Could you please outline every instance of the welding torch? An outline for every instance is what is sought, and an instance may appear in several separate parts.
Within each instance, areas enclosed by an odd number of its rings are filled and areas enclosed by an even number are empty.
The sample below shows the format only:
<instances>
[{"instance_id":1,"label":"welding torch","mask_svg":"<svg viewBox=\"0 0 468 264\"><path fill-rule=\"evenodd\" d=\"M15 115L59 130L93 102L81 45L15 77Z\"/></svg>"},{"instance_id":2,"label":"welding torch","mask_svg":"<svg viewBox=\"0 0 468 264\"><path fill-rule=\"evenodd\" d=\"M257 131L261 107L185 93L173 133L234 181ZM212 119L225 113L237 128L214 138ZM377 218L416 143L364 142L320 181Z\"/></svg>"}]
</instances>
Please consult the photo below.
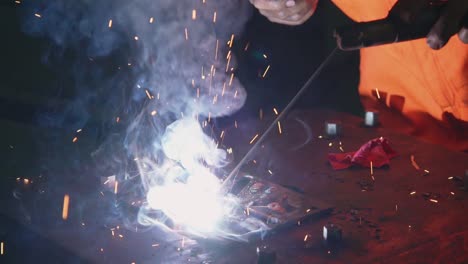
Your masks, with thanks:
<instances>
[{"instance_id":1,"label":"welding torch","mask_svg":"<svg viewBox=\"0 0 468 264\"><path fill-rule=\"evenodd\" d=\"M339 49L347 51L376 46L413 40L423 38L427 36L431 29L440 17L441 13L446 5L448 1L428 1L427 3L410 22L404 20L398 15L391 12L386 18L368 22L362 22L340 27L335 30L334 35L337 41ZM468 13L466 13L459 27L468 27Z\"/></svg>"}]
</instances>

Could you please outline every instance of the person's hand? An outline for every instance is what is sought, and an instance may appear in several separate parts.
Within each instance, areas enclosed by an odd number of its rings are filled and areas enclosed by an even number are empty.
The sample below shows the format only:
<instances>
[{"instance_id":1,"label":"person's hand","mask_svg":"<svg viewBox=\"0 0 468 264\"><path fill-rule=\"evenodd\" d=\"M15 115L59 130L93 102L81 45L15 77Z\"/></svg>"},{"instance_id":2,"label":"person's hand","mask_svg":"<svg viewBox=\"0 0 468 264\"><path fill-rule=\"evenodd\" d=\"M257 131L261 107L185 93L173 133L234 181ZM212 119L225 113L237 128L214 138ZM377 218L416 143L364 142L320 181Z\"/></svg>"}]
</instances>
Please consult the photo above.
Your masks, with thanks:
<instances>
[{"instance_id":1,"label":"person's hand","mask_svg":"<svg viewBox=\"0 0 468 264\"><path fill-rule=\"evenodd\" d=\"M446 3L441 12L440 17L434 25L427 36L427 44L433 49L439 49L443 47L453 35L458 33L458 37L463 43L468 44L468 0L434 0L436 1L428 0L399 0L394 6L390 12L399 17L404 21L410 23L413 18L417 16L419 11L421 11L422 7L426 6L432 2L446 2Z\"/></svg>"},{"instance_id":2,"label":"person's hand","mask_svg":"<svg viewBox=\"0 0 468 264\"><path fill-rule=\"evenodd\" d=\"M277 23L288 25L298 25L302 24L310 18L315 11L318 0L249 0L259 11L263 15L271 21Z\"/></svg>"}]
</instances>

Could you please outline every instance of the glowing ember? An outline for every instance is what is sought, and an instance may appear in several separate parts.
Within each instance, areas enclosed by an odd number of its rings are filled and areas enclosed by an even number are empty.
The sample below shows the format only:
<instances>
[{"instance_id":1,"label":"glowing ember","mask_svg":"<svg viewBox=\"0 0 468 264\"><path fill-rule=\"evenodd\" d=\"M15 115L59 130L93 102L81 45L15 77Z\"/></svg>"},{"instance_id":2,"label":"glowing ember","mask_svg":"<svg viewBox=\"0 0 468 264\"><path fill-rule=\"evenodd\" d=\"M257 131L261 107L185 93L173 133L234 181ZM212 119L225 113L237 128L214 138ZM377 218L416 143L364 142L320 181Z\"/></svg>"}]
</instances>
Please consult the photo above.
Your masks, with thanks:
<instances>
[{"instance_id":1,"label":"glowing ember","mask_svg":"<svg viewBox=\"0 0 468 264\"><path fill-rule=\"evenodd\" d=\"M110 19L108 23L108 27L111 28L113 23L112 19Z\"/></svg>"},{"instance_id":2,"label":"glowing ember","mask_svg":"<svg viewBox=\"0 0 468 264\"><path fill-rule=\"evenodd\" d=\"M192 20L196 20L197 17L197 13L196 9L193 9L192 12Z\"/></svg>"},{"instance_id":3,"label":"glowing ember","mask_svg":"<svg viewBox=\"0 0 468 264\"><path fill-rule=\"evenodd\" d=\"M375 89L376 93L378 99L381 99L379 91L376 87Z\"/></svg>"},{"instance_id":4,"label":"glowing ember","mask_svg":"<svg viewBox=\"0 0 468 264\"><path fill-rule=\"evenodd\" d=\"M256 134L251 140L249 144L251 144L258 138L259 134Z\"/></svg>"},{"instance_id":5,"label":"glowing ember","mask_svg":"<svg viewBox=\"0 0 468 264\"><path fill-rule=\"evenodd\" d=\"M268 65L262 76L262 78L266 78L265 77L270 68L270 65Z\"/></svg>"},{"instance_id":6,"label":"glowing ember","mask_svg":"<svg viewBox=\"0 0 468 264\"><path fill-rule=\"evenodd\" d=\"M0 255L4 255L4 242L0 242Z\"/></svg>"},{"instance_id":7,"label":"glowing ember","mask_svg":"<svg viewBox=\"0 0 468 264\"><path fill-rule=\"evenodd\" d=\"M65 196L64 194L63 205L62 214L62 218L63 220L67 220L68 219L69 205L70 198L68 194L66 194Z\"/></svg>"},{"instance_id":8,"label":"glowing ember","mask_svg":"<svg viewBox=\"0 0 468 264\"><path fill-rule=\"evenodd\" d=\"M411 155L410 159L411 159L412 166L417 170L420 170L420 166L416 163L414 155Z\"/></svg>"}]
</instances>

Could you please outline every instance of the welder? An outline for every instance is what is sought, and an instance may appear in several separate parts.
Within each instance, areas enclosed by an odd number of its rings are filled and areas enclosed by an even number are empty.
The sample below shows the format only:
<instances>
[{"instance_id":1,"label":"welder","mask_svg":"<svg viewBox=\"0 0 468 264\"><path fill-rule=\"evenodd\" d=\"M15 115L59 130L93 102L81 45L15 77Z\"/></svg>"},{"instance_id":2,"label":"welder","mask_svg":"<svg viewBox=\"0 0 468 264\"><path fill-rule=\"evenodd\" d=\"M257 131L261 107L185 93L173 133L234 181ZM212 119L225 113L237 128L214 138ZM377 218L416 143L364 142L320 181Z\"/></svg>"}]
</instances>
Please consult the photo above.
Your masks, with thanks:
<instances>
[{"instance_id":1,"label":"welder","mask_svg":"<svg viewBox=\"0 0 468 264\"><path fill-rule=\"evenodd\" d=\"M399 131L455 150L468 151L468 44L468 0L449 0L434 2L427 0L332 0L342 11L354 21L361 22L380 20L389 17L395 17L409 25L420 15L424 6L440 4L442 6L434 22L429 27L425 38L400 42L397 37L394 44L365 47L360 50L361 58L359 91L363 107L369 111L377 111L383 127ZM258 10L272 22L290 25L299 25L304 23L314 14L319 0L249 0Z\"/></svg>"}]
</instances>

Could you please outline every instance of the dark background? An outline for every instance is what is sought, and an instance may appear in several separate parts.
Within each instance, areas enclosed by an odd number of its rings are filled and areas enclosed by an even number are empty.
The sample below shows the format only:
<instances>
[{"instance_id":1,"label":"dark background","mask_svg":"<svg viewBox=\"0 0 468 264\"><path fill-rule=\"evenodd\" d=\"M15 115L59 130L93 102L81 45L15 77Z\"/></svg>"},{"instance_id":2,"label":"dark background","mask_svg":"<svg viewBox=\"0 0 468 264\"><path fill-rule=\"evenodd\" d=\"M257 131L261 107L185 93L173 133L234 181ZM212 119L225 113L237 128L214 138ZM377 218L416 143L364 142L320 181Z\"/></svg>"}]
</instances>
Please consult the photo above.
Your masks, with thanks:
<instances>
[{"instance_id":1,"label":"dark background","mask_svg":"<svg viewBox=\"0 0 468 264\"><path fill-rule=\"evenodd\" d=\"M334 27L351 22L330 1L320 1L316 14L303 25L295 27L273 24L256 12L248 24L236 48L239 65L238 77L245 86L248 93L247 104L238 115L256 115L261 107L265 113L271 113L273 106L281 110L295 94L335 46L332 32ZM10 146L16 141L14 133L5 133L4 129L14 127L32 136L41 124L37 119L38 113L52 108L58 109L73 97L73 86L67 84L59 69L43 64L44 51L51 44L45 39L33 38L22 33L20 26L19 6L12 0L1 0L0 5L0 134L2 140L0 155L3 172L0 176L1 193L0 199L12 199L12 180L24 173L25 167L37 166L37 152L31 143L31 149L23 149L21 153L16 152L16 165L11 164L12 150ZM295 108L326 108L358 114L362 111L357 93L359 56L357 52L348 53L340 52L326 68L298 103ZM21 263L53 261L57 263L68 263L79 260L59 246L44 239L16 221L0 214L0 241L6 241L6 255L1 257L6 258L8 263ZM265 79L260 77L267 65L272 65ZM248 51L243 51L246 42L251 42ZM264 59L263 53L269 57Z\"/></svg>"}]
</instances>

